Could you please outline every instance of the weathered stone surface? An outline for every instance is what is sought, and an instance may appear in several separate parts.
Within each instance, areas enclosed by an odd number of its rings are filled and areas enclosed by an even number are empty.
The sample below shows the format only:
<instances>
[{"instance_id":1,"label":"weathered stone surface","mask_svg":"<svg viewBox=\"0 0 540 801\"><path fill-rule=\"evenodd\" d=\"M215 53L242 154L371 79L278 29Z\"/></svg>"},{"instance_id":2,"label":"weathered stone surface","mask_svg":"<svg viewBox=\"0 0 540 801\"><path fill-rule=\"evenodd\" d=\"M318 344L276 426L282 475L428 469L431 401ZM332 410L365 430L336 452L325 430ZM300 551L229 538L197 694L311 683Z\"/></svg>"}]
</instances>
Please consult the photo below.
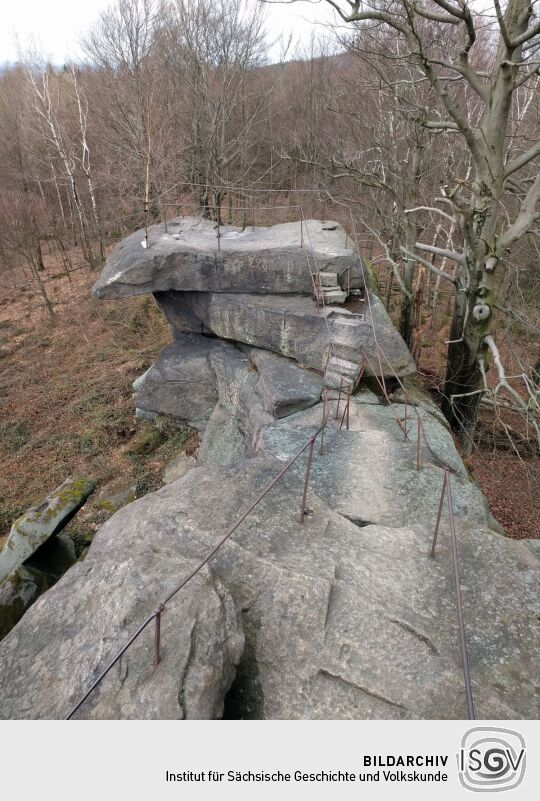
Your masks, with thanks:
<instances>
[{"instance_id":1,"label":"weathered stone surface","mask_svg":"<svg viewBox=\"0 0 540 801\"><path fill-rule=\"evenodd\" d=\"M281 418L293 413L312 406L319 401L322 389L322 377L300 368L293 362L260 349L251 349L249 355L259 374L259 386L263 399L265 409L277 418Z\"/></svg>"},{"instance_id":2,"label":"weathered stone surface","mask_svg":"<svg viewBox=\"0 0 540 801\"><path fill-rule=\"evenodd\" d=\"M162 351L156 364L145 373L137 382L136 406L147 412L167 414L187 422L203 430L218 399L215 375L210 364L209 356L214 349L228 346L213 339L194 334L182 334L170 345Z\"/></svg>"},{"instance_id":3,"label":"weathered stone surface","mask_svg":"<svg viewBox=\"0 0 540 801\"><path fill-rule=\"evenodd\" d=\"M392 435L382 431L342 431L329 429L325 436L325 454L314 462L310 485L321 498L347 518L361 525L367 524L405 526L417 524L435 525L444 475L443 469L436 463L432 454L425 447L421 449L422 469L416 470L416 443L396 442ZM276 424L263 429L260 439L260 450L271 453L282 462L288 461L317 429ZM490 519L485 500L477 486L460 473L452 476L452 487L455 516L489 526ZM292 469L300 475L306 468L300 463Z\"/></svg>"},{"instance_id":4,"label":"weathered stone surface","mask_svg":"<svg viewBox=\"0 0 540 801\"><path fill-rule=\"evenodd\" d=\"M48 495L41 503L29 509L13 524L8 538L0 554L0 583L32 555L44 543L64 527L84 503L95 487L93 482L81 477L73 476Z\"/></svg>"},{"instance_id":5,"label":"weathered stone surface","mask_svg":"<svg viewBox=\"0 0 540 801\"><path fill-rule=\"evenodd\" d=\"M363 323L353 328L343 325L343 314L327 309L319 314L312 300L306 297L269 295L263 296L219 293L190 292L186 293L167 293L159 298L160 306L174 327L179 326L178 331L185 331L189 320L196 320L193 330L211 332L222 338L262 348L296 360L305 367L323 370L329 355L331 340L333 353L359 365L364 350L369 360L366 371L368 375L380 372L369 312L365 316ZM394 371L400 376L415 374L415 365L403 341L394 328L381 302L372 295L373 318L377 326L379 344L385 348L391 367L383 363L383 375L392 376Z\"/></svg>"},{"instance_id":6,"label":"weathered stone surface","mask_svg":"<svg viewBox=\"0 0 540 801\"><path fill-rule=\"evenodd\" d=\"M210 428L204 438L200 449L199 460L216 459L218 463L227 464L237 455L245 455L245 445L251 447L261 427L282 416L316 403L320 395L323 380L312 372L303 369L289 359L254 348L241 349L230 343L192 333L178 335L174 343L163 351L156 365L134 383L137 389L136 404L154 413L171 414L205 430L208 420ZM219 402L209 407L219 397Z\"/></svg>"},{"instance_id":7,"label":"weathered stone surface","mask_svg":"<svg viewBox=\"0 0 540 801\"><path fill-rule=\"evenodd\" d=\"M201 218L187 217L169 222L167 233L162 225L150 226L149 231L149 248L142 247L145 240L144 231L138 231L123 240L109 256L102 274L92 290L99 298L118 298L150 292L162 292L168 290L297 294L311 295L313 291L311 272L330 270L336 274L342 286L363 287L358 254L347 244L345 230L337 224L329 225L316 220L303 222L303 247L299 222L243 230L233 226L220 226L220 250L218 250L217 224Z\"/></svg>"},{"instance_id":8,"label":"weathered stone surface","mask_svg":"<svg viewBox=\"0 0 540 801\"><path fill-rule=\"evenodd\" d=\"M196 459L192 456L188 455L184 453L180 453L171 460L164 468L162 478L164 483L170 483L177 480L187 474L196 464Z\"/></svg>"},{"instance_id":9,"label":"weathered stone surface","mask_svg":"<svg viewBox=\"0 0 540 801\"><path fill-rule=\"evenodd\" d=\"M242 460L245 456L245 439L238 426L238 421L218 402L211 416L198 452L197 463L219 464L223 465Z\"/></svg>"},{"instance_id":10,"label":"weathered stone surface","mask_svg":"<svg viewBox=\"0 0 540 801\"><path fill-rule=\"evenodd\" d=\"M0 645L0 718L63 718L140 623L193 567L195 563L181 554L166 525L156 527L137 513L137 526L119 531L109 523L138 506L136 501L113 516L99 531L84 562L76 564L47 594L37 601ZM146 630L87 701L77 716L91 718L156 718L167 719L220 717L224 698L243 648L243 634L231 597L207 567L190 584L190 593L179 593L162 615L162 660L157 671L153 669L153 627ZM170 523L175 529L181 521L171 519Z\"/></svg>"},{"instance_id":11,"label":"weathered stone surface","mask_svg":"<svg viewBox=\"0 0 540 801\"><path fill-rule=\"evenodd\" d=\"M212 355L212 365L216 375L221 408L233 418L236 426L244 441L244 451L246 455L252 452L260 428L275 421L273 415L266 411L259 386L259 374L244 351L230 346Z\"/></svg>"},{"instance_id":12,"label":"weathered stone surface","mask_svg":"<svg viewBox=\"0 0 540 801\"><path fill-rule=\"evenodd\" d=\"M113 513L128 503L132 502L136 497L136 486L131 486L117 492L112 493L108 492L102 492L94 502L94 507L98 509Z\"/></svg>"},{"instance_id":13,"label":"weathered stone surface","mask_svg":"<svg viewBox=\"0 0 540 801\"><path fill-rule=\"evenodd\" d=\"M443 525L435 561L426 556L432 529L418 524L406 527L358 526L333 511L310 490L308 501L310 511L302 528L296 521L303 477L292 473L267 496L211 563L242 612L247 644L226 705L228 716L276 718L464 718L466 710L458 643L451 554L447 525ZM86 562L72 569L60 583L34 606L0 646L0 708L2 716L57 716L68 704L58 703L58 694L71 702L113 650L113 645L152 609L160 594L155 591L155 564L201 559L282 467L279 461L259 457L232 467L205 467L192 470L184 478L120 510L98 533ZM464 608L477 718L514 719L534 717L534 677L537 672L535 632L536 561L528 548L480 526L459 521L458 532ZM201 601L198 584L164 616L164 654L168 662L151 676L151 635L112 678L85 713L94 717L173 717L178 708L167 683L181 676L190 638L184 635L184 619L193 620L193 606L187 613L183 604ZM106 577L109 602L103 610L91 599L102 594L96 577ZM51 634L61 659L59 676L52 675ZM192 680L199 686L208 655L193 668ZM153 600L134 606L143 589ZM209 499L219 496L219 516ZM69 622L78 616L77 629ZM209 629L217 625L210 615Z\"/></svg>"},{"instance_id":14,"label":"weathered stone surface","mask_svg":"<svg viewBox=\"0 0 540 801\"><path fill-rule=\"evenodd\" d=\"M0 586L0 641L6 636L20 620L30 605L44 592L50 587L54 580L51 576L33 568L21 565L17 570L10 574Z\"/></svg>"}]
</instances>

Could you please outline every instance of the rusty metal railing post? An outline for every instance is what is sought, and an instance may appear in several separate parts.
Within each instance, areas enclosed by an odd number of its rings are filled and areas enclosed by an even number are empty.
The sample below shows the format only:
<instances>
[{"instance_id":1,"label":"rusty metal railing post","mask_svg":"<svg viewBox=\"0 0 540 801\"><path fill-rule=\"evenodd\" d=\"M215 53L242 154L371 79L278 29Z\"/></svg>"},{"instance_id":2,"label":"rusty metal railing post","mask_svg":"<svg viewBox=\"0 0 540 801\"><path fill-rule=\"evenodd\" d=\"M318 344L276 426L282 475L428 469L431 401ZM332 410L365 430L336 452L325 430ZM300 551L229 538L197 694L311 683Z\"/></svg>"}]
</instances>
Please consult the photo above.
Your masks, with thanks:
<instances>
[{"instance_id":1,"label":"rusty metal railing post","mask_svg":"<svg viewBox=\"0 0 540 801\"><path fill-rule=\"evenodd\" d=\"M408 407L407 400L405 397L405 407L404 428L404 441L408 440L407 439L408 416Z\"/></svg>"},{"instance_id":2,"label":"rusty metal railing post","mask_svg":"<svg viewBox=\"0 0 540 801\"><path fill-rule=\"evenodd\" d=\"M320 306L322 298L321 284L320 279L320 271L314 277L312 274L312 281L314 294L317 306L317 314L320 314Z\"/></svg>"},{"instance_id":3,"label":"rusty metal railing post","mask_svg":"<svg viewBox=\"0 0 540 801\"><path fill-rule=\"evenodd\" d=\"M304 524L304 520L307 496L310 475L312 462L315 439L317 437L312 437L310 441L306 471L301 506L299 522L300 522L300 526Z\"/></svg>"},{"instance_id":4,"label":"rusty metal railing post","mask_svg":"<svg viewBox=\"0 0 540 801\"><path fill-rule=\"evenodd\" d=\"M301 216L300 223L300 247L303 248L304 246L303 227L303 220Z\"/></svg>"},{"instance_id":5,"label":"rusty metal railing post","mask_svg":"<svg viewBox=\"0 0 540 801\"><path fill-rule=\"evenodd\" d=\"M343 378L341 378L340 383L337 406L335 416L335 420L339 420L339 413L341 398L343 383Z\"/></svg>"},{"instance_id":6,"label":"rusty metal railing post","mask_svg":"<svg viewBox=\"0 0 540 801\"><path fill-rule=\"evenodd\" d=\"M323 415L321 431L320 444L319 454L323 456L324 450L324 437L325 429L327 421L328 409L328 389L325 387L323 390Z\"/></svg>"},{"instance_id":7,"label":"rusty metal railing post","mask_svg":"<svg viewBox=\"0 0 540 801\"><path fill-rule=\"evenodd\" d=\"M161 636L161 615L166 606L161 602L155 610L155 648L154 667L158 666L161 660L160 650Z\"/></svg>"},{"instance_id":8,"label":"rusty metal railing post","mask_svg":"<svg viewBox=\"0 0 540 801\"><path fill-rule=\"evenodd\" d=\"M220 225L219 221L218 219L217 226L217 250L219 251L221 250L220 239L221 241Z\"/></svg>"},{"instance_id":9,"label":"rusty metal railing post","mask_svg":"<svg viewBox=\"0 0 540 801\"><path fill-rule=\"evenodd\" d=\"M345 402L344 409L340 424L340 431L343 427L343 423L346 422L346 427L349 431L349 419L350 397L350 384L348 384L347 387L346 401Z\"/></svg>"},{"instance_id":10,"label":"rusty metal railing post","mask_svg":"<svg viewBox=\"0 0 540 801\"><path fill-rule=\"evenodd\" d=\"M446 491L447 487L448 477L447 471L445 470L438 511L434 533L432 543L429 552L429 557L434 558L435 554L435 550L437 541L440 524Z\"/></svg>"}]
</instances>

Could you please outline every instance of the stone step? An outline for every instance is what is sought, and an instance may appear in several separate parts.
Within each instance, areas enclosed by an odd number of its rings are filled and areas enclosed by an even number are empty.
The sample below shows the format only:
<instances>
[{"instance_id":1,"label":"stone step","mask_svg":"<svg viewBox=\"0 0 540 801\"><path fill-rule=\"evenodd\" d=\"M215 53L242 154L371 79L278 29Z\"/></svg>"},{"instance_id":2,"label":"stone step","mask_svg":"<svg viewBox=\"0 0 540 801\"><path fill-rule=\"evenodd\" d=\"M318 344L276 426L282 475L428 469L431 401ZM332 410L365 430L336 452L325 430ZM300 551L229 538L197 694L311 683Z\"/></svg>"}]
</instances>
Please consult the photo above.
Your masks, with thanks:
<instances>
[{"instance_id":1,"label":"stone step","mask_svg":"<svg viewBox=\"0 0 540 801\"><path fill-rule=\"evenodd\" d=\"M328 370L339 373L344 376L348 376L354 378L357 376L359 369L358 363L354 362L335 356L331 356L328 363Z\"/></svg>"},{"instance_id":2,"label":"stone step","mask_svg":"<svg viewBox=\"0 0 540 801\"><path fill-rule=\"evenodd\" d=\"M357 328L361 324L360 321L355 318L352 319L343 318L334 321L336 329L342 326L349 328Z\"/></svg>"},{"instance_id":3,"label":"stone step","mask_svg":"<svg viewBox=\"0 0 540 801\"><path fill-rule=\"evenodd\" d=\"M344 303L347 297L347 293L339 289L331 289L322 287L322 295L325 303L329 305L334 304L340 304Z\"/></svg>"},{"instance_id":4,"label":"stone step","mask_svg":"<svg viewBox=\"0 0 540 801\"><path fill-rule=\"evenodd\" d=\"M321 287L330 287L334 288L339 289L338 278L337 273L324 271L318 273L318 278L320 282Z\"/></svg>"},{"instance_id":5,"label":"stone step","mask_svg":"<svg viewBox=\"0 0 540 801\"><path fill-rule=\"evenodd\" d=\"M328 388L338 388L342 386L346 389L347 385L353 387L354 383L353 378L345 377L339 373L333 371L327 370L324 377L324 386Z\"/></svg>"},{"instance_id":6,"label":"stone step","mask_svg":"<svg viewBox=\"0 0 540 801\"><path fill-rule=\"evenodd\" d=\"M341 341L335 338L332 341L334 356L349 363L354 363L358 367L362 359L362 351L358 345L352 345L346 341Z\"/></svg>"}]
</instances>

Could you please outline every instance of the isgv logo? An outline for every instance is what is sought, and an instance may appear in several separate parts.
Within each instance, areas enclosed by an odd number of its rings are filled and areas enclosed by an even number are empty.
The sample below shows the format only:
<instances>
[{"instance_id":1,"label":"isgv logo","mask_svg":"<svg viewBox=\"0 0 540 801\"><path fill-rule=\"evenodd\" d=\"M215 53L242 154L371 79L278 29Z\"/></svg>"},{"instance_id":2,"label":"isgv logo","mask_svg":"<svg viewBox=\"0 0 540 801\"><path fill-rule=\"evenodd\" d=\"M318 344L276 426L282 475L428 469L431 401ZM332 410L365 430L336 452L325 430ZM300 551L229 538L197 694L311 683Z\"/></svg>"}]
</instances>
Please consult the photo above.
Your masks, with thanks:
<instances>
[{"instance_id":1,"label":"isgv logo","mask_svg":"<svg viewBox=\"0 0 540 801\"><path fill-rule=\"evenodd\" d=\"M472 791L486 791L493 792L510 790L518 786L524 778L526 763L526 744L521 734L512 730L492 727L476 727L467 731L462 738L460 751L457 756L459 778L462 785Z\"/></svg>"}]
</instances>

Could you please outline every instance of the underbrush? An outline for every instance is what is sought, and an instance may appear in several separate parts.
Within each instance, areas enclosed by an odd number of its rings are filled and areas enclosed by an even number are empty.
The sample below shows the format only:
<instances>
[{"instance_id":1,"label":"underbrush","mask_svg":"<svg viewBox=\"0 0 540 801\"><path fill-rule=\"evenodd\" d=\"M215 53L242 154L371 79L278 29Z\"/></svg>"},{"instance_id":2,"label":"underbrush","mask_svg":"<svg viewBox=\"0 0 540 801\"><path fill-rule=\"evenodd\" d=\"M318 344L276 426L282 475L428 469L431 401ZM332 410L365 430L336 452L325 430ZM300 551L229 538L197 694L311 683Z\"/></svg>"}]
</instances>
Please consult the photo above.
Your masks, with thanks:
<instances>
[{"instance_id":1,"label":"underbrush","mask_svg":"<svg viewBox=\"0 0 540 801\"><path fill-rule=\"evenodd\" d=\"M120 301L96 301L91 294L91 286L97 275L84 268L72 273L72 281L47 279L59 269L52 259L47 259L45 280L56 314L51 324L44 313L38 296L31 289L1 288L0 294L0 539L7 534L13 520L27 508L40 500L72 473L79 473L97 481L97 490L70 527L91 534L107 516L106 510L99 508L98 498L131 487L139 496L161 484L160 473L164 465L194 435L191 430L160 419L155 424L136 420L134 413L132 382L149 367L170 338L167 324L151 298L146 296Z\"/></svg>"}]
</instances>

